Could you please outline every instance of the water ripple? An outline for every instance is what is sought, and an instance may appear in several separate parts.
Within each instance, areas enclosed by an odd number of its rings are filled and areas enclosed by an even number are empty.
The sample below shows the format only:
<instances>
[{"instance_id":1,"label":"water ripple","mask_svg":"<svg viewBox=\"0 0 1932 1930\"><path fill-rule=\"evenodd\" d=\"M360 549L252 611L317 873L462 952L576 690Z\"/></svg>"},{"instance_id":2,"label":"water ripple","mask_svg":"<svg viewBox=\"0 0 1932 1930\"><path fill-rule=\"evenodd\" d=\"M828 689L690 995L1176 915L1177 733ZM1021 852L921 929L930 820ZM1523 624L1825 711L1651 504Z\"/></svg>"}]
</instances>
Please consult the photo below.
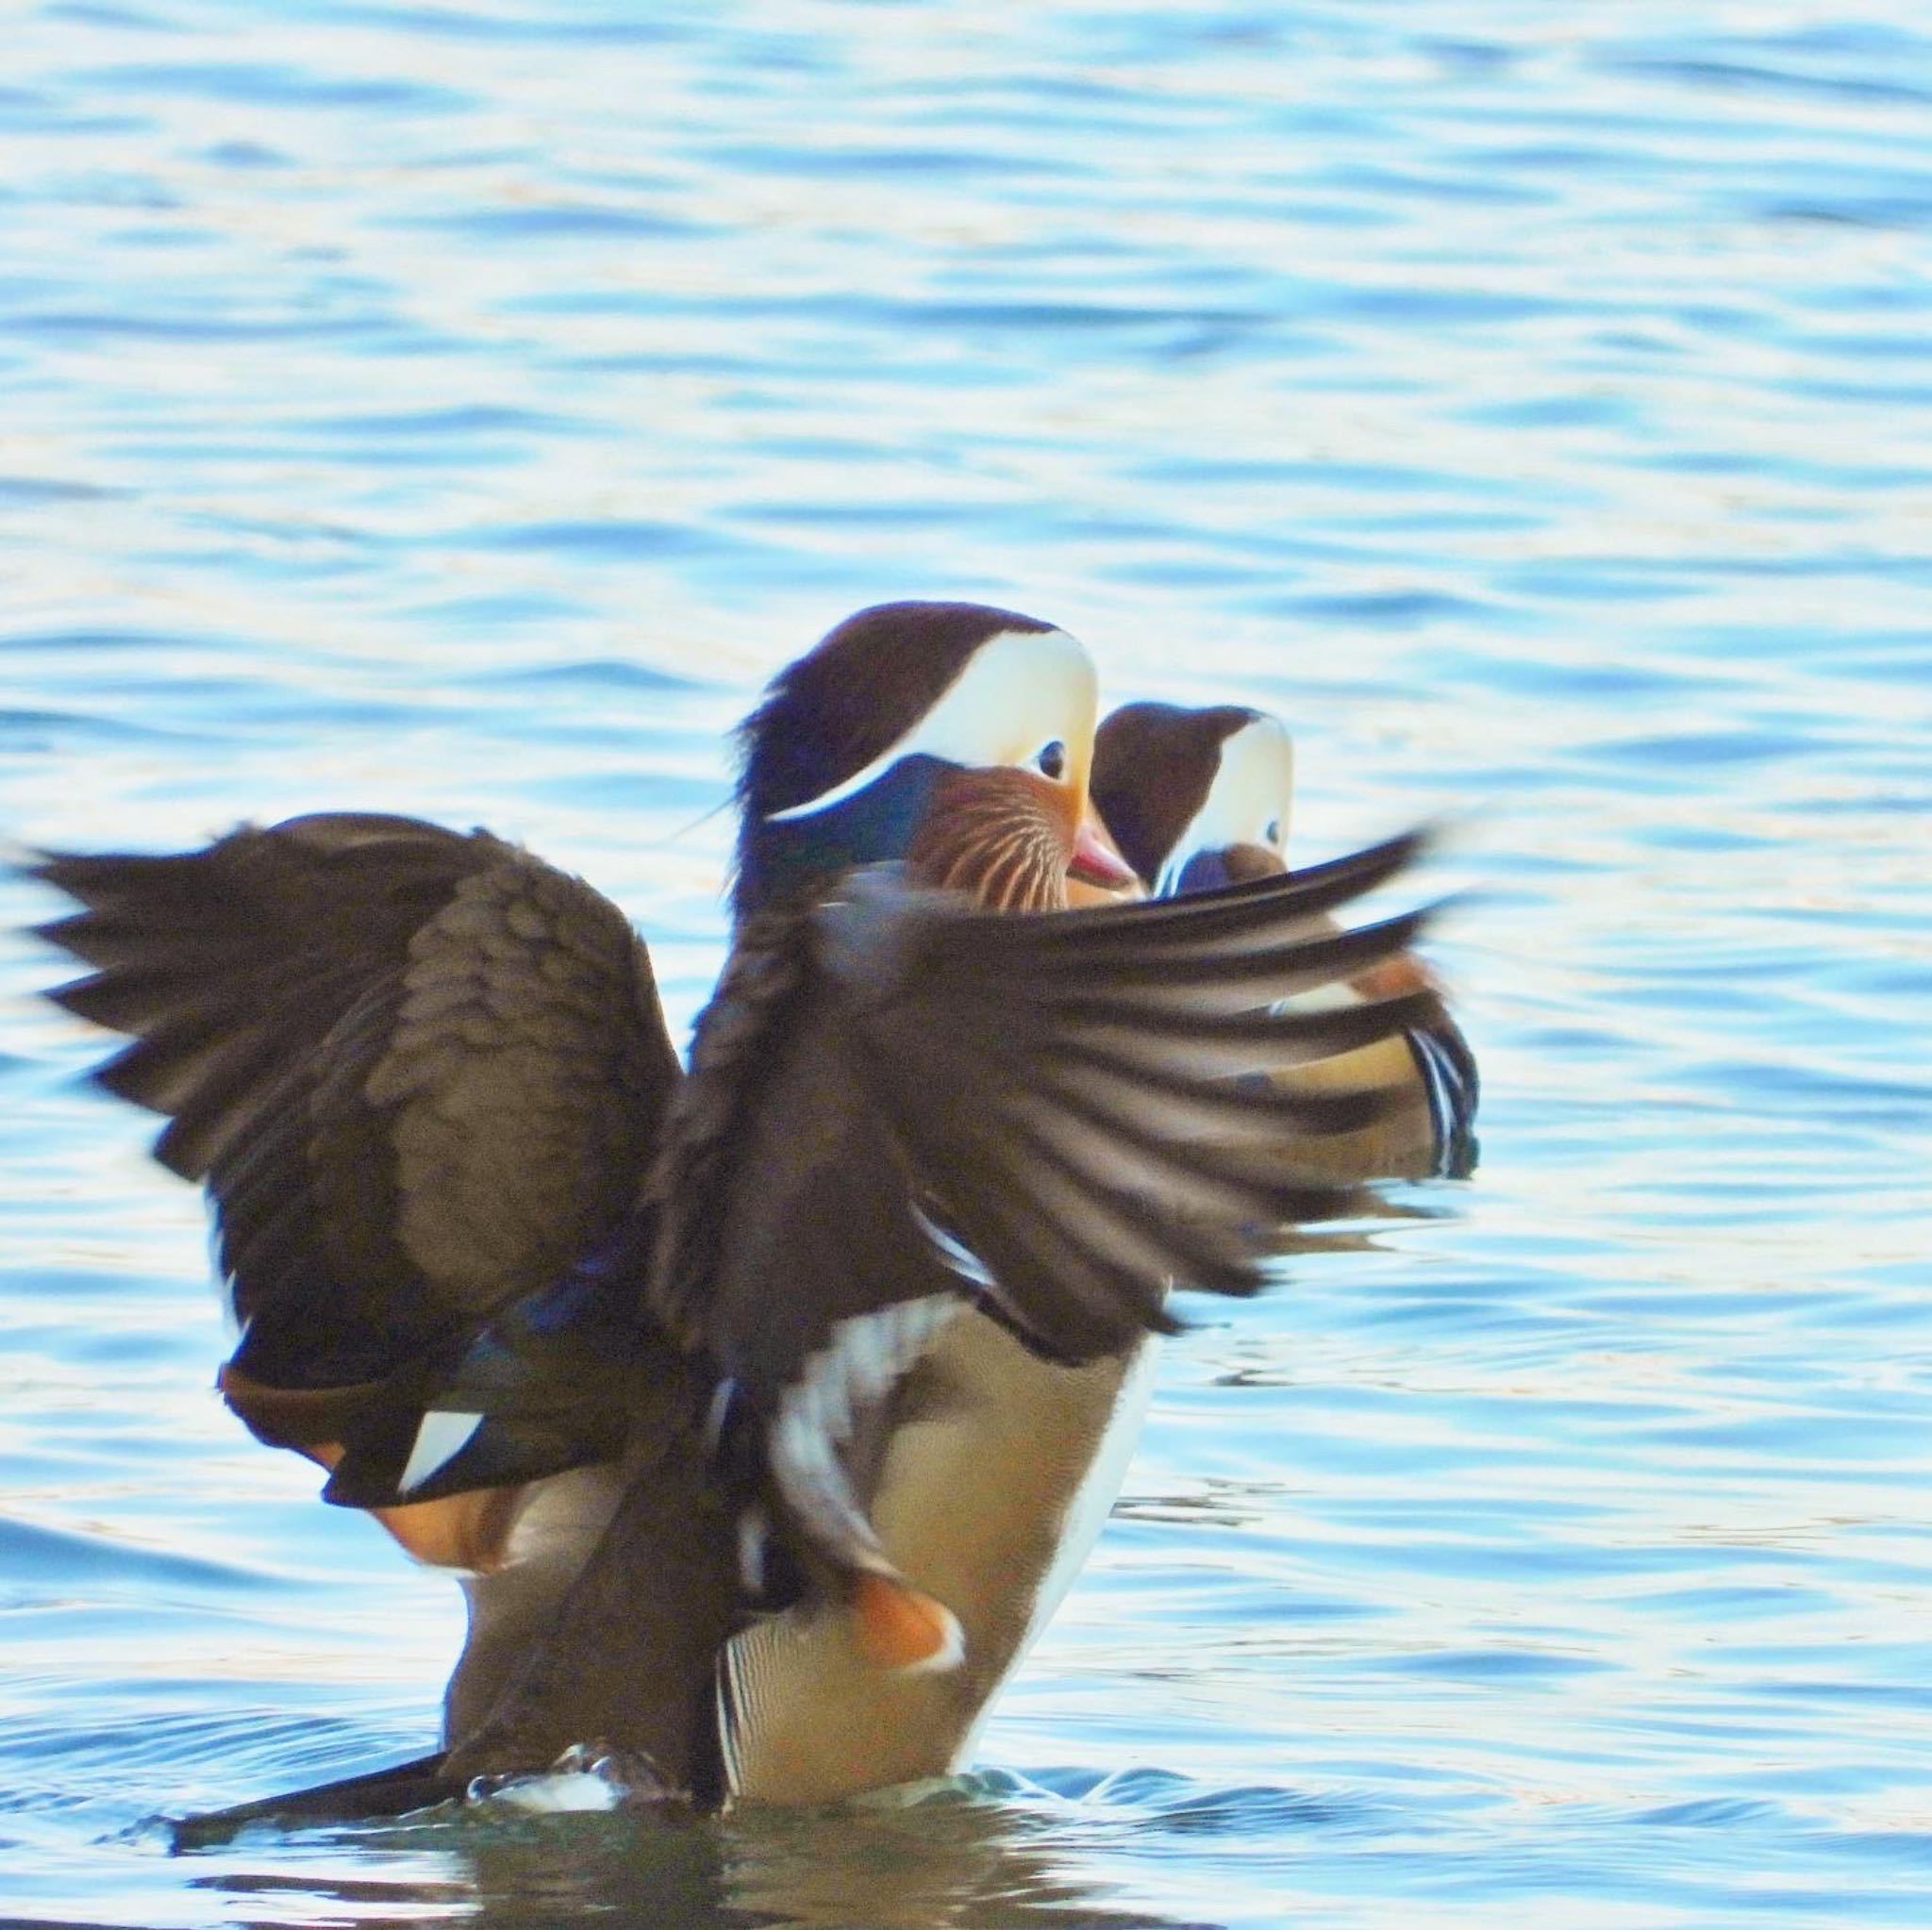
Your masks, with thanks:
<instances>
[{"instance_id":1,"label":"water ripple","mask_svg":"<svg viewBox=\"0 0 1932 1930\"><path fill-rule=\"evenodd\" d=\"M557 1922L593 1910L699 1924L1466 1925L1518 1908L1569 1926L1918 1925L1932 1833L1925 1255L1932 586L1924 236L1932 208L1932 35L1914 8L1410 1L1152 8L1063 0L1028 11L768 0L657 12L608 0L56 1L9 20L0 312L9 443L0 474L0 829L21 843L165 846L308 808L396 808L515 834L608 888L649 934L680 1027L719 963L733 723L764 675L847 609L894 594L968 594L1042 612L1087 637L1115 694L1275 705L1298 736L1297 849L1312 858L1424 813L1464 824L1444 879L1484 887L1439 949L1486 1069L1482 1167L1293 1257L1275 1295L1208 1318L1172 1347L1147 1444L1097 1559L989 1727L972 1777L851 1812L672 1827L635 1818L441 1818L398 1828L266 1836L175 1860L144 1822L410 1755L428 1739L459 1606L226 1421L208 1382L223 1345L198 1205L141 1162L146 1134L73 1084L94 1042L28 993L60 968L25 939L0 948L7 1082L0 1617L7 1629L3 1911L24 1922ZM5 877L6 927L55 915L46 894Z\"/></svg>"}]
</instances>

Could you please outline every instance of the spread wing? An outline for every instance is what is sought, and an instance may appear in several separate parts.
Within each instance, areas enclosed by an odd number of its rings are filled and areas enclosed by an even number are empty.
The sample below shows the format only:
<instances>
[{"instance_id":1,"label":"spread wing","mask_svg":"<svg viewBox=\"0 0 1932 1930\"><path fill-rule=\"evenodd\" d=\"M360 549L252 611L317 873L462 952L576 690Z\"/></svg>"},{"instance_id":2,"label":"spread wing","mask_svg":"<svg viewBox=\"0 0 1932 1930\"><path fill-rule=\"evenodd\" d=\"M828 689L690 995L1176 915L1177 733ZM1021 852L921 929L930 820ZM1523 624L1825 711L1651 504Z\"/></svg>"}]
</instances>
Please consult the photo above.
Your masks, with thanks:
<instances>
[{"instance_id":1,"label":"spread wing","mask_svg":"<svg viewBox=\"0 0 1932 1930\"><path fill-rule=\"evenodd\" d=\"M155 1156L175 1173L208 1184L242 1339L222 1379L231 1404L262 1439L308 1450L334 1468L329 1497L367 1506L514 1481L619 1452L624 1429L621 1370L664 1337L640 1328L625 1223L679 1073L643 946L616 907L585 885L500 840L391 816L325 814L235 832L203 850L173 856L48 856L33 871L84 907L42 933L95 969L52 997L132 1040L95 1075L107 1090L169 1116Z\"/></svg>"},{"instance_id":2,"label":"spread wing","mask_svg":"<svg viewBox=\"0 0 1932 1930\"><path fill-rule=\"evenodd\" d=\"M733 1425L739 1400L708 1403L721 1464L752 1441L781 1503L779 1527L808 1543L813 1582L849 1589L855 1639L880 1665L944 1660L950 1612L898 1576L870 1522L849 1464L865 1408L883 1400L942 1319L975 1296L1044 1353L1072 1362L1125 1346L1144 1328L1165 1325L1170 1284L1251 1291L1278 1222L1333 1202L1280 1158L1283 1135L1346 1131L1374 1113L1374 1094L1283 1092L1239 1075L1402 1035L1420 1014L1413 997L1277 1017L1265 1001L1350 975L1410 943L1421 921L1410 916L1350 934L1310 930L1310 922L1398 871L1416 847L1406 840L1323 871L1180 903L1032 917L978 914L958 898L913 889L890 866L854 875L821 907L748 921L694 1040L691 1073L675 1099L643 1206L656 1234L646 1295L655 1317L746 1402L756 1428ZM640 1425L633 1439L625 1506L564 1603L559 1619L458 1760L465 1773L546 1761L560 1739L591 1731L676 1766L688 1734L662 1691L701 1682L740 1606L727 1555L763 1514L734 1511L753 1492L773 1498L756 1467L699 1479L702 1455L648 1460L660 1428ZM653 1567L667 1537L709 1552L668 1610ZM654 1511L681 1478L692 1491L669 1530Z\"/></svg>"},{"instance_id":3,"label":"spread wing","mask_svg":"<svg viewBox=\"0 0 1932 1930\"><path fill-rule=\"evenodd\" d=\"M1164 1305L1172 1286L1246 1294L1259 1284L1266 1240L1281 1223L1332 1209L1335 1196L1281 1158L1283 1140L1357 1128L1382 1103L1374 1092L1285 1090L1238 1074L1328 1056L1401 1033L1424 1015L1422 995L1276 1013L1262 1003L1352 975L1412 943L1420 913L1350 932L1310 931L1309 921L1391 877L1417 853L1407 838L1317 870L1184 899L1020 918L978 913L959 897L912 889L893 866L855 873L833 901L787 927L749 929L700 1027L652 1191L659 1221L651 1290L656 1312L691 1345L707 1347L769 1410L867 1317L938 1294L977 1296L1043 1354L1072 1363L1119 1350L1144 1330L1174 1325ZM825 1381L818 1399L837 1436L842 1394ZM873 1323L870 1345L891 1352L894 1329Z\"/></svg>"}]
</instances>

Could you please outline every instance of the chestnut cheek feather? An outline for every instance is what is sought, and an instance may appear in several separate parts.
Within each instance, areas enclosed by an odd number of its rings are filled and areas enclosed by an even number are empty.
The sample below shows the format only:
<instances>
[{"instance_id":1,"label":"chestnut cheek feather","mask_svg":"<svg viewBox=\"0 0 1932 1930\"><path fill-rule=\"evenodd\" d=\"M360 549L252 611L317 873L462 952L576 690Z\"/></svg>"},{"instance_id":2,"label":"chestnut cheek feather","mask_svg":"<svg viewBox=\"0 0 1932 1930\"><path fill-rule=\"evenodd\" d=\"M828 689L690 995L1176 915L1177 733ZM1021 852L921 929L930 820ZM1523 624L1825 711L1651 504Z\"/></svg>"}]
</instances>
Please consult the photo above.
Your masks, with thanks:
<instances>
[{"instance_id":1,"label":"chestnut cheek feather","mask_svg":"<svg viewBox=\"0 0 1932 1930\"><path fill-rule=\"evenodd\" d=\"M908 854L908 867L919 883L968 892L985 908L1006 911L1032 911L1064 908L1067 868L1074 845L1074 813L1069 792L1061 786L1022 771L1004 769L951 773L936 786L927 812Z\"/></svg>"}]
</instances>

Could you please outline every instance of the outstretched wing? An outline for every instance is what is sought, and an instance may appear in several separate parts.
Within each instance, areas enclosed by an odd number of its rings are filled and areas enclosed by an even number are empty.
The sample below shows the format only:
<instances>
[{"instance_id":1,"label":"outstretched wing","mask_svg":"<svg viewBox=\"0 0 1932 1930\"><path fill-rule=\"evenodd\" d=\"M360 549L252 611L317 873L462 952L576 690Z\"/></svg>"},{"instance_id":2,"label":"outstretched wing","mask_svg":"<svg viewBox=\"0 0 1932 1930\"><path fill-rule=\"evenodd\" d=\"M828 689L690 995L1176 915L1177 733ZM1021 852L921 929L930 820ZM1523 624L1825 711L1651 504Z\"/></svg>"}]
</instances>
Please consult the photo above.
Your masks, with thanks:
<instances>
[{"instance_id":1,"label":"outstretched wing","mask_svg":"<svg viewBox=\"0 0 1932 1930\"><path fill-rule=\"evenodd\" d=\"M1318 1217L1337 1204L1330 1190L1280 1156L1282 1146L1359 1127L1384 1103L1376 1092L1267 1088L1241 1075L1354 1050L1415 1023L1422 1002L1406 996L1324 1009L1257 1007L1341 979L1413 942L1424 916L1415 912L1350 932L1309 932L1309 916L1352 900L1410 861L1417 842L1407 838L1320 870L1167 904L1123 906L1026 920L988 919L881 877L864 878L820 916L820 956L854 1069L948 1228L991 1274L990 1292L1020 1331L1043 1350L1074 1362L1119 1350L1144 1330L1174 1325L1164 1305L1173 1287L1244 1294L1259 1286L1268 1236L1285 1221Z\"/></svg>"},{"instance_id":2,"label":"outstretched wing","mask_svg":"<svg viewBox=\"0 0 1932 1930\"><path fill-rule=\"evenodd\" d=\"M1374 1094L1274 1092L1238 1075L1401 1035L1418 1017L1412 998L1275 1016L1265 1002L1357 972L1411 942L1421 920L1406 917L1351 934L1310 930L1311 922L1398 872L1418 848L1407 839L1324 870L1175 903L1009 919L909 885L890 866L856 874L816 910L748 920L693 1042L691 1072L674 1102L644 1205L657 1236L646 1292L653 1315L746 1403L757 1428L732 1424L738 1400L710 1401L708 1432L723 1461L755 1442L793 1530L851 1590L859 1651L878 1663L941 1662L951 1613L896 1573L863 1511L862 1418L967 1296L993 1307L1041 1351L1070 1362L1122 1347L1161 1324L1171 1284L1251 1291L1278 1223L1334 1198L1295 1179L1278 1156L1284 1134L1343 1131L1374 1112ZM682 1427L637 1427L622 1508L528 1664L452 1764L463 1774L541 1765L587 1728L619 1749L644 1748L676 1779L695 1774L684 1710L741 1607L729 1554L757 1540L740 1506L757 1485L681 1446L654 1460L653 1443L692 1441L691 1393ZM699 1550L674 1601L654 1576L666 1539ZM658 1509L682 1480L688 1491L668 1529Z\"/></svg>"},{"instance_id":3,"label":"outstretched wing","mask_svg":"<svg viewBox=\"0 0 1932 1930\"><path fill-rule=\"evenodd\" d=\"M155 1156L178 1174L208 1183L242 1339L222 1379L229 1401L262 1439L304 1449L334 1468L329 1498L372 1506L528 1478L622 1448L622 1371L641 1344L636 1291L622 1285L635 1236L625 1223L679 1073L643 946L616 907L587 886L498 839L385 815L323 814L235 832L203 850L167 857L51 855L32 869L84 907L41 931L95 970L51 995L71 1011L132 1036L95 1076L106 1089L169 1116Z\"/></svg>"},{"instance_id":4,"label":"outstretched wing","mask_svg":"<svg viewBox=\"0 0 1932 1930\"><path fill-rule=\"evenodd\" d=\"M1145 1330L1172 1327L1166 1296L1174 1286L1245 1294L1260 1284L1262 1255L1279 1225L1334 1209L1336 1194L1282 1158L1284 1141L1358 1128L1383 1102L1375 1092L1289 1090L1237 1075L1349 1050L1407 1029L1424 1009L1414 996L1277 1013L1264 1003L1351 975L1411 943L1420 914L1344 933L1309 931L1309 921L1391 876L1414 856L1418 840L1405 839L1321 870L1181 900L1016 918L978 912L960 897L913 889L893 866L853 873L834 900L790 923L748 928L704 1018L650 1192L658 1220L651 1304L689 1346L706 1348L765 1417L779 1484L824 1547L869 1562L870 1536L835 1465L859 1408L882 1396L962 1295L976 1299L1045 1356L1072 1364L1121 1350Z\"/></svg>"}]
</instances>

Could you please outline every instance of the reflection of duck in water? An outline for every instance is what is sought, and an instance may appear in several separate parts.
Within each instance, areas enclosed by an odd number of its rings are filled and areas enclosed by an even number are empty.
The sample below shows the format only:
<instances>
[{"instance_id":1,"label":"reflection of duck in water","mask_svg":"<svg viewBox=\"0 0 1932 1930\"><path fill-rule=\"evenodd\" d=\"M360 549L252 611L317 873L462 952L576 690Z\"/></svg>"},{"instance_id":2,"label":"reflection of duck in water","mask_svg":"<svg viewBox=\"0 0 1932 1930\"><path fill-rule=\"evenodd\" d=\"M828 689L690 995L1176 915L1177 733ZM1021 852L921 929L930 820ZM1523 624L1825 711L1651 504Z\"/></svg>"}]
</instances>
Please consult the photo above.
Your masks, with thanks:
<instances>
[{"instance_id":1,"label":"reflection of duck in water","mask_svg":"<svg viewBox=\"0 0 1932 1930\"><path fill-rule=\"evenodd\" d=\"M1254 1789L1224 1792L1169 1778L1152 1797L1100 1788L1077 1797L991 1777L985 1788L941 1783L875 1800L823 1806L809 1814L755 1804L703 1826L666 1826L657 1814L576 1817L558 1827L486 1826L440 1831L427 1859L420 1823L403 1822L396 1834L361 1828L354 1838L358 1857L381 1859L383 1910L373 1918L363 1890L353 1893L354 1922L380 1930L460 1919L467 1930L548 1930L587 1922L672 1926L780 1925L796 1930L1184 1930L1200 1928L1198 1907L1158 1914L1119 1905L1123 1861L1198 1855L1204 1812L1225 1828L1245 1803L1309 1807L1300 1793ZM245 1849L203 1861L196 1886L222 1898L239 1926L340 1922L347 1916L340 1857L292 1861L271 1840L258 1863ZM221 1831L177 1831L184 1849L233 1835L232 1817Z\"/></svg>"},{"instance_id":2,"label":"reflection of duck in water","mask_svg":"<svg viewBox=\"0 0 1932 1930\"><path fill-rule=\"evenodd\" d=\"M57 995L72 1010L134 1035L101 1083L171 1116L157 1156L210 1190L242 1335L221 1385L255 1433L328 1467L327 1499L374 1510L413 1553L469 1571L472 1630L447 1698L447 1755L367 1779L343 1806L392 1807L598 1739L698 1796L824 1797L945 1767L1091 1531L1078 1503L1140 1339L1165 1324L1169 1284L1248 1292L1259 1278L1249 1234L1323 1203L1257 1149L1357 1128L1376 1108L1357 1092L1239 1090L1225 1072L1358 1049L1423 1019L1418 996L1270 1017L1257 1005L1367 970L1408 942L1413 919L1347 936L1310 926L1407 859L1403 842L1257 890L1061 918L990 919L974 909L1053 911L1074 879L1126 885L1086 813L1095 684L1084 651L1048 624L972 605L894 605L859 614L781 675L747 725L734 948L681 1075L642 945L608 900L512 845L391 817L308 817L175 857L57 857L39 871L85 907L46 932L96 970Z\"/></svg>"},{"instance_id":3,"label":"reflection of duck in water","mask_svg":"<svg viewBox=\"0 0 1932 1930\"><path fill-rule=\"evenodd\" d=\"M1091 783L1093 801L1120 850L1153 896L1174 896L1285 873L1293 784L1292 741L1278 718L1243 707L1186 707L1141 702L1112 711L1097 732ZM1308 1169L1337 1179L1468 1174L1476 1159L1474 1125L1480 1088L1474 1057L1427 971L1412 953L1402 953L1307 996L1330 1002L1421 993L1432 1001L1419 1023L1359 1051L1272 1074L1277 1083L1302 1090L1373 1087L1391 1091L1394 1102L1368 1126L1297 1152ZM1102 895L1101 887L1078 893L1091 903Z\"/></svg>"}]
</instances>

